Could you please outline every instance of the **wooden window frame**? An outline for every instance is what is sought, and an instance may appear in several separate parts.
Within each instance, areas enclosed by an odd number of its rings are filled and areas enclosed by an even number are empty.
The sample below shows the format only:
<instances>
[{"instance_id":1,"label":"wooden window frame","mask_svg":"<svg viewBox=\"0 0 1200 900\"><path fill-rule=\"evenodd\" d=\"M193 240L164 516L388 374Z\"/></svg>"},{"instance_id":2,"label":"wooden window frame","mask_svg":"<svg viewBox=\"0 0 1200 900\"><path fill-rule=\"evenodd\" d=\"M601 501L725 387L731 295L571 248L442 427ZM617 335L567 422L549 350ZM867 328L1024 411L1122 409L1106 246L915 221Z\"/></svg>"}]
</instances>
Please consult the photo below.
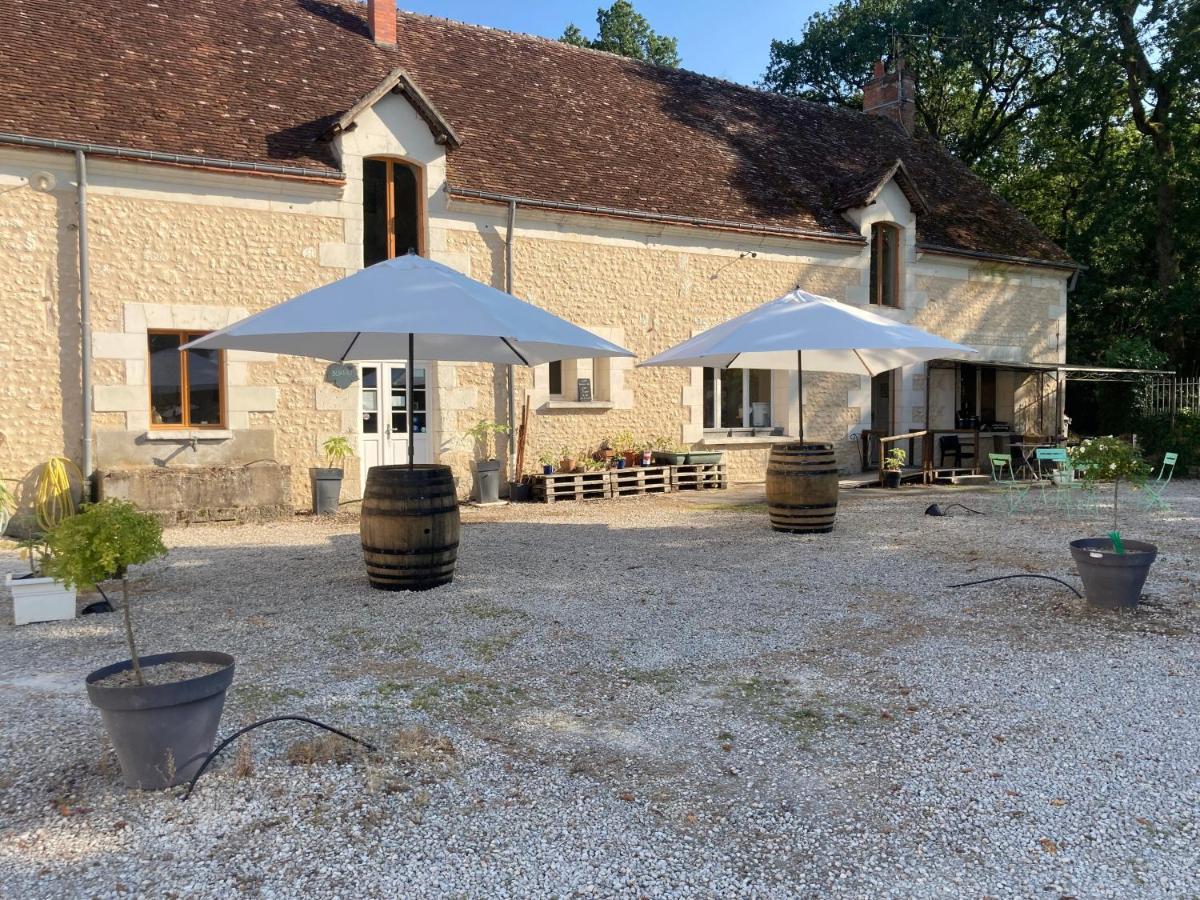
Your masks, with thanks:
<instances>
[{"instance_id":1,"label":"wooden window frame","mask_svg":"<svg viewBox=\"0 0 1200 900\"><path fill-rule=\"evenodd\" d=\"M154 423L153 388L153 366L149 345L149 337L156 335L173 335L179 337L181 346L191 340L188 335L201 336L208 333L193 329L148 329L146 333L147 343L146 370L148 407L150 414L150 429L157 431L186 430L227 430L228 425L226 370L226 354L224 350L218 350L218 374L220 417L220 422L216 424L190 424L190 388L188 382L188 367L185 363L184 357L187 351L179 351L181 412L183 421L179 423Z\"/></svg>"},{"instance_id":2,"label":"wooden window frame","mask_svg":"<svg viewBox=\"0 0 1200 900\"><path fill-rule=\"evenodd\" d=\"M899 225L889 222L878 222L871 225L870 256L869 268L879 271L869 301L870 305L876 305L884 307L898 309L902 308L900 269L902 230ZM886 303L885 279L882 269L882 259L884 251L884 234L889 231L895 236L895 250L889 271L894 287L894 303ZM880 259L878 270L875 262Z\"/></svg>"},{"instance_id":3,"label":"wooden window frame","mask_svg":"<svg viewBox=\"0 0 1200 900\"><path fill-rule=\"evenodd\" d=\"M396 258L394 167L402 166L412 171L415 179L417 199L417 254L423 257L427 256L427 228L425 178L424 166L402 157L370 156L364 157L364 161L381 162L385 164L385 182L386 186L385 209L387 236L387 259Z\"/></svg>"}]
</instances>

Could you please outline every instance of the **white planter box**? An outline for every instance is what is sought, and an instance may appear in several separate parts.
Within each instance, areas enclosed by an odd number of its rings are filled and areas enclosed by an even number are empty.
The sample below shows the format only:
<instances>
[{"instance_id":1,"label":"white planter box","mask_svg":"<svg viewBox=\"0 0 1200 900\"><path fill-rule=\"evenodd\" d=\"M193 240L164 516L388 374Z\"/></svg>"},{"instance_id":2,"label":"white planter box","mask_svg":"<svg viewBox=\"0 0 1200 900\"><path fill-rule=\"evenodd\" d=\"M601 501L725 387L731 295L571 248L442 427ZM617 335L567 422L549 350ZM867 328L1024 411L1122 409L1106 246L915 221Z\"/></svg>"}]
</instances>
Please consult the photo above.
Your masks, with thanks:
<instances>
[{"instance_id":1,"label":"white planter box","mask_svg":"<svg viewBox=\"0 0 1200 900\"><path fill-rule=\"evenodd\" d=\"M74 619L76 614L76 590L67 588L50 577L16 578L9 572L5 576L5 584L11 592L13 600L14 625L20 625L38 622L58 621Z\"/></svg>"}]
</instances>

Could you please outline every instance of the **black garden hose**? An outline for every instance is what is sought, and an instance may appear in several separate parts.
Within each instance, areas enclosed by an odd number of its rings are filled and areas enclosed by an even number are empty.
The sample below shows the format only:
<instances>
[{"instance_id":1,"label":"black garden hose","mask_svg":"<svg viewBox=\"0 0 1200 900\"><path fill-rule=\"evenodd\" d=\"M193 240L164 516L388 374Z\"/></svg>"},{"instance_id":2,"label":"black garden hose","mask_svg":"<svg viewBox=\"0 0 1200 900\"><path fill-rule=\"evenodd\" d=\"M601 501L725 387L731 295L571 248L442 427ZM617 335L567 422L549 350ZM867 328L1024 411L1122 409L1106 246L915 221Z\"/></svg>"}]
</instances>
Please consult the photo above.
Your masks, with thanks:
<instances>
[{"instance_id":1,"label":"black garden hose","mask_svg":"<svg viewBox=\"0 0 1200 900\"><path fill-rule=\"evenodd\" d=\"M207 757L189 784L188 788L181 800L186 801L191 795L199 779L216 757L231 743L244 734L254 729L267 724L283 721L298 721L318 727L360 745L373 752L377 749L373 744L349 734L339 729L307 717L295 715L283 715L266 718L253 723L240 729L221 742Z\"/></svg>"},{"instance_id":2,"label":"black garden hose","mask_svg":"<svg viewBox=\"0 0 1200 900\"><path fill-rule=\"evenodd\" d=\"M1049 580L1056 582L1070 589L1077 597L1082 599L1083 595L1071 584L1056 577L1052 576L1036 574L1014 574L987 578L958 584L948 585L949 588L960 588L1004 580L1020 578L1035 578Z\"/></svg>"},{"instance_id":3,"label":"black garden hose","mask_svg":"<svg viewBox=\"0 0 1200 900\"><path fill-rule=\"evenodd\" d=\"M948 510L958 507L962 508L968 512L977 515L986 515L982 512L968 507L961 503L952 503L943 508L939 504L935 503L925 509L925 515L930 516L948 516Z\"/></svg>"}]
</instances>

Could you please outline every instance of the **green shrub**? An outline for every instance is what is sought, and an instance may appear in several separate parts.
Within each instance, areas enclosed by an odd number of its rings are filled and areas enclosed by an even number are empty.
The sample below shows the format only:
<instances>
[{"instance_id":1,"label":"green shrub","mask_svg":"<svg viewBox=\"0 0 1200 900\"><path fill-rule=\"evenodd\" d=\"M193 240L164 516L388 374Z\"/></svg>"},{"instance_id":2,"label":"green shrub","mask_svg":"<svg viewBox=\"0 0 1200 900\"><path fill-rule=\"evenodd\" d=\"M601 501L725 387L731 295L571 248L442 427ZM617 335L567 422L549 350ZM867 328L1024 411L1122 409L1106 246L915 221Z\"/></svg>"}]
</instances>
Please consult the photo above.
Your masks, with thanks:
<instances>
[{"instance_id":1,"label":"green shrub","mask_svg":"<svg viewBox=\"0 0 1200 900\"><path fill-rule=\"evenodd\" d=\"M329 437L323 444L322 448L326 458L326 468L335 469L342 468L345 460L354 456L354 452L347 437L343 435Z\"/></svg>"},{"instance_id":2,"label":"green shrub","mask_svg":"<svg viewBox=\"0 0 1200 900\"><path fill-rule=\"evenodd\" d=\"M162 541L162 526L154 517L140 511L132 504L124 501L109 500L85 506L79 514L66 518L45 536L50 553L43 566L45 573L73 587L98 587L104 581L121 578L126 638L136 678L139 684L144 684L133 630L126 574L130 566L139 565L166 554L167 550Z\"/></svg>"},{"instance_id":3,"label":"green shrub","mask_svg":"<svg viewBox=\"0 0 1200 900\"><path fill-rule=\"evenodd\" d=\"M1188 466L1200 465L1200 410L1184 409L1176 413L1173 424L1169 413L1143 415L1137 420L1134 429L1147 458L1156 466L1161 463L1163 453L1176 452L1180 454L1180 474L1186 473Z\"/></svg>"}]
</instances>

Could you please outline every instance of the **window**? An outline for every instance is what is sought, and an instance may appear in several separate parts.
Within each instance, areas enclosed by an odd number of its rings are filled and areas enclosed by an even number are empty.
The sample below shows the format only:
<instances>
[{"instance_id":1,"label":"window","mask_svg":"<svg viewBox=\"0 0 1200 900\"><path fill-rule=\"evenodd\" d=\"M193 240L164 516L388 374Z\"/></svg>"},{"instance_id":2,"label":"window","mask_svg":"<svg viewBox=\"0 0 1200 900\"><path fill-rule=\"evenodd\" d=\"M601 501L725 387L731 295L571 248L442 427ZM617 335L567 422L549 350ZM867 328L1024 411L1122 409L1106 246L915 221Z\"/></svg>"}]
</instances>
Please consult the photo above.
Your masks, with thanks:
<instances>
[{"instance_id":1,"label":"window","mask_svg":"<svg viewBox=\"0 0 1200 900\"><path fill-rule=\"evenodd\" d=\"M899 284L900 230L898 226L886 223L877 223L872 226L871 239L870 272L870 304L894 307L900 307Z\"/></svg>"},{"instance_id":2,"label":"window","mask_svg":"<svg viewBox=\"0 0 1200 900\"><path fill-rule=\"evenodd\" d=\"M562 383L563 381L563 366L562 361L553 361L549 363L549 390L548 392L551 397L561 397L563 393Z\"/></svg>"},{"instance_id":3,"label":"window","mask_svg":"<svg viewBox=\"0 0 1200 900\"><path fill-rule=\"evenodd\" d=\"M704 428L710 430L771 428L772 424L771 410L772 380L772 370L744 369L723 369L705 368L703 372Z\"/></svg>"},{"instance_id":4,"label":"window","mask_svg":"<svg viewBox=\"0 0 1200 900\"><path fill-rule=\"evenodd\" d=\"M218 350L191 350L181 353L179 349L183 344L204 336L203 332L162 331L148 333L151 422L153 427L223 427L224 402L223 391L223 353Z\"/></svg>"},{"instance_id":5,"label":"window","mask_svg":"<svg viewBox=\"0 0 1200 900\"><path fill-rule=\"evenodd\" d=\"M423 253L421 220L420 175L417 169L403 162L383 159L365 159L363 165L364 265L368 266L410 252Z\"/></svg>"},{"instance_id":6,"label":"window","mask_svg":"<svg viewBox=\"0 0 1200 900\"><path fill-rule=\"evenodd\" d=\"M402 364L384 365L382 383L386 388L381 398L381 369L374 365L363 365L361 371L361 413L363 434L372 435L380 434L382 412L383 435L388 436L402 436L407 434L409 412L413 414L413 431L418 434L427 432L427 373L425 368L419 366L413 369L412 401L411 408L408 401L407 366Z\"/></svg>"}]
</instances>

